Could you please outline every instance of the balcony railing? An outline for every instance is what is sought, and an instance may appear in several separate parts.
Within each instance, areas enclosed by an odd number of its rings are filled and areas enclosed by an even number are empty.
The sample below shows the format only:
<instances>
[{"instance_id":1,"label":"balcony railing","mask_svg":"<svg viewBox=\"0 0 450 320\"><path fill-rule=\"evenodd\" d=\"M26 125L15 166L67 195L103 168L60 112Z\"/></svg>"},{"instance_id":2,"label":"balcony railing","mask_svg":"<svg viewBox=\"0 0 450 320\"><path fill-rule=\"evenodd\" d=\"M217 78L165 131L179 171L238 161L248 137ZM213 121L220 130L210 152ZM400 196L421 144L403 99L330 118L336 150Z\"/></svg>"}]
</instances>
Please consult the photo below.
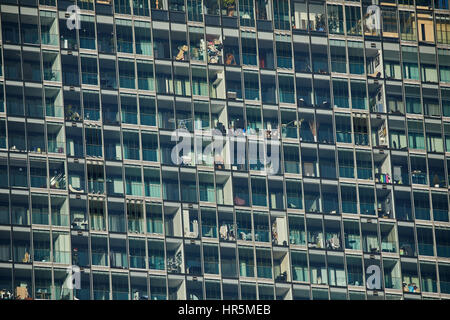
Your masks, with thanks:
<instances>
[{"instance_id":1,"label":"balcony railing","mask_svg":"<svg viewBox=\"0 0 450 320\"><path fill-rule=\"evenodd\" d=\"M339 165L339 176L345 178L354 178L354 167L352 166Z\"/></svg>"},{"instance_id":2,"label":"balcony railing","mask_svg":"<svg viewBox=\"0 0 450 320\"><path fill-rule=\"evenodd\" d=\"M426 185L428 184L427 179L427 177L426 173L412 173L411 178L412 176L412 183L415 184L419 184Z\"/></svg>"},{"instance_id":3,"label":"balcony railing","mask_svg":"<svg viewBox=\"0 0 450 320\"><path fill-rule=\"evenodd\" d=\"M129 300L129 292L121 291L117 291L113 290L112 295L112 299L115 300Z\"/></svg>"},{"instance_id":4,"label":"balcony railing","mask_svg":"<svg viewBox=\"0 0 450 320\"><path fill-rule=\"evenodd\" d=\"M204 272L207 274L219 274L219 266L218 262L209 262L205 261L204 264Z\"/></svg>"},{"instance_id":5,"label":"balcony railing","mask_svg":"<svg viewBox=\"0 0 450 320\"><path fill-rule=\"evenodd\" d=\"M347 281L348 285L361 286L363 285L363 274L360 272L352 272L350 271L346 274L348 275L348 279Z\"/></svg>"},{"instance_id":6,"label":"balcony railing","mask_svg":"<svg viewBox=\"0 0 450 320\"><path fill-rule=\"evenodd\" d=\"M138 88L141 90L145 90L154 91L155 89L153 76L147 76L145 77L138 75Z\"/></svg>"},{"instance_id":7,"label":"balcony railing","mask_svg":"<svg viewBox=\"0 0 450 320\"><path fill-rule=\"evenodd\" d=\"M202 224L202 229L201 227L202 233L202 237L218 238L217 237L217 226L215 225L210 225L203 223Z\"/></svg>"},{"instance_id":8,"label":"balcony railing","mask_svg":"<svg viewBox=\"0 0 450 320\"><path fill-rule=\"evenodd\" d=\"M49 283L49 285L41 284L35 284L35 298L38 299L47 300L51 299L52 295L52 287Z\"/></svg>"},{"instance_id":9,"label":"balcony railing","mask_svg":"<svg viewBox=\"0 0 450 320\"><path fill-rule=\"evenodd\" d=\"M98 39L98 44L99 52L115 54L115 49L114 42L108 39Z\"/></svg>"},{"instance_id":10,"label":"balcony railing","mask_svg":"<svg viewBox=\"0 0 450 320\"><path fill-rule=\"evenodd\" d=\"M96 48L96 44L95 37L86 37L80 36L80 46L81 48L95 50Z\"/></svg>"},{"instance_id":11,"label":"balcony railing","mask_svg":"<svg viewBox=\"0 0 450 320\"><path fill-rule=\"evenodd\" d=\"M239 227L238 225L237 235L237 239L239 240L243 240L252 241L253 239L252 230L251 228Z\"/></svg>"},{"instance_id":12,"label":"balcony railing","mask_svg":"<svg viewBox=\"0 0 450 320\"><path fill-rule=\"evenodd\" d=\"M291 138L296 139L298 136L297 127L292 126L290 127L282 127L282 137L285 138Z\"/></svg>"},{"instance_id":13,"label":"balcony railing","mask_svg":"<svg viewBox=\"0 0 450 320\"><path fill-rule=\"evenodd\" d=\"M149 267L150 269L159 270L164 270L165 268L165 262L163 254L162 256L149 256Z\"/></svg>"},{"instance_id":14,"label":"balcony railing","mask_svg":"<svg viewBox=\"0 0 450 320\"><path fill-rule=\"evenodd\" d=\"M23 27L22 32L22 39L23 43L30 44L39 44L40 42L39 34L38 34L37 30L29 29L24 29Z\"/></svg>"},{"instance_id":15,"label":"balcony railing","mask_svg":"<svg viewBox=\"0 0 450 320\"><path fill-rule=\"evenodd\" d=\"M110 300L110 297L109 290L93 290L93 299L96 300Z\"/></svg>"},{"instance_id":16,"label":"balcony railing","mask_svg":"<svg viewBox=\"0 0 450 320\"><path fill-rule=\"evenodd\" d=\"M61 46L61 48L69 50L76 50L77 48L77 43L76 39L70 38L65 39L65 38L61 36L61 42L60 40Z\"/></svg>"},{"instance_id":17,"label":"balcony railing","mask_svg":"<svg viewBox=\"0 0 450 320\"><path fill-rule=\"evenodd\" d=\"M245 277L254 277L254 265L244 260L240 260L240 276Z\"/></svg>"},{"instance_id":18,"label":"balcony railing","mask_svg":"<svg viewBox=\"0 0 450 320\"><path fill-rule=\"evenodd\" d=\"M63 118L64 116L64 107L61 105L47 104L46 107L46 116L52 117L56 117Z\"/></svg>"},{"instance_id":19,"label":"balcony railing","mask_svg":"<svg viewBox=\"0 0 450 320\"><path fill-rule=\"evenodd\" d=\"M358 179L362 179L371 180L372 178L372 168L363 168L359 167L361 168L357 168L357 175Z\"/></svg>"},{"instance_id":20,"label":"balcony railing","mask_svg":"<svg viewBox=\"0 0 450 320\"><path fill-rule=\"evenodd\" d=\"M281 88L279 92L280 98L280 102L283 103L295 103L295 96L294 92L290 92L285 90L281 90Z\"/></svg>"},{"instance_id":21,"label":"balcony railing","mask_svg":"<svg viewBox=\"0 0 450 320\"><path fill-rule=\"evenodd\" d=\"M448 217L449 213L448 210L442 209L433 209L433 219L436 221L442 221L446 222L448 221Z\"/></svg>"},{"instance_id":22,"label":"balcony railing","mask_svg":"<svg viewBox=\"0 0 450 320\"><path fill-rule=\"evenodd\" d=\"M271 279L272 277L272 267L270 266L258 265L257 268L257 276L260 278L264 278Z\"/></svg>"},{"instance_id":23,"label":"balcony railing","mask_svg":"<svg viewBox=\"0 0 450 320\"><path fill-rule=\"evenodd\" d=\"M38 249L34 248L34 261L45 262L50 262L50 260L51 254L50 249Z\"/></svg>"},{"instance_id":24,"label":"balcony railing","mask_svg":"<svg viewBox=\"0 0 450 320\"><path fill-rule=\"evenodd\" d=\"M120 39L117 39L117 44L118 52L131 53L133 53L133 43L132 41L128 41Z\"/></svg>"},{"instance_id":25,"label":"balcony railing","mask_svg":"<svg viewBox=\"0 0 450 320\"><path fill-rule=\"evenodd\" d=\"M136 268L145 269L146 267L146 257L141 255L130 255L130 268Z\"/></svg>"},{"instance_id":26,"label":"balcony railing","mask_svg":"<svg viewBox=\"0 0 450 320\"><path fill-rule=\"evenodd\" d=\"M119 75L120 85L120 87L125 88L135 89L135 77L133 76Z\"/></svg>"},{"instance_id":27,"label":"balcony railing","mask_svg":"<svg viewBox=\"0 0 450 320\"><path fill-rule=\"evenodd\" d=\"M292 57L288 57L278 56L277 59L277 64L278 68L281 68L292 69Z\"/></svg>"},{"instance_id":28,"label":"balcony railing","mask_svg":"<svg viewBox=\"0 0 450 320\"><path fill-rule=\"evenodd\" d=\"M96 121L100 120L100 112L98 109L90 108L85 107L84 110L84 118L87 120L91 120Z\"/></svg>"},{"instance_id":29,"label":"balcony railing","mask_svg":"<svg viewBox=\"0 0 450 320\"><path fill-rule=\"evenodd\" d=\"M259 100L259 89L249 88L245 88L245 99L250 100Z\"/></svg>"},{"instance_id":30,"label":"balcony railing","mask_svg":"<svg viewBox=\"0 0 450 320\"><path fill-rule=\"evenodd\" d=\"M382 241L381 246L382 252L388 252L393 253L397 252L397 246L395 241Z\"/></svg>"},{"instance_id":31,"label":"balcony railing","mask_svg":"<svg viewBox=\"0 0 450 320\"><path fill-rule=\"evenodd\" d=\"M70 224L70 218L69 214L64 213L60 212L52 212L51 218L52 222L52 225L59 226L64 226L68 227Z\"/></svg>"},{"instance_id":32,"label":"balcony railing","mask_svg":"<svg viewBox=\"0 0 450 320\"><path fill-rule=\"evenodd\" d=\"M88 187L89 193L97 193L101 194L104 193L104 182L102 181L88 180Z\"/></svg>"},{"instance_id":33,"label":"balcony railing","mask_svg":"<svg viewBox=\"0 0 450 320\"><path fill-rule=\"evenodd\" d=\"M361 240L359 236L353 235L349 234L351 235L346 235L345 240L345 248L348 249L357 250L361 250Z\"/></svg>"},{"instance_id":34,"label":"balcony railing","mask_svg":"<svg viewBox=\"0 0 450 320\"><path fill-rule=\"evenodd\" d=\"M97 73L87 72L82 72L82 82L83 84L92 85L98 85L98 75Z\"/></svg>"},{"instance_id":35,"label":"balcony railing","mask_svg":"<svg viewBox=\"0 0 450 320\"><path fill-rule=\"evenodd\" d=\"M153 55L152 44L151 42L143 41L136 41L136 54L151 56Z\"/></svg>"},{"instance_id":36,"label":"balcony railing","mask_svg":"<svg viewBox=\"0 0 450 320\"><path fill-rule=\"evenodd\" d=\"M137 113L135 112L129 112L122 110L121 115L122 119L122 123L133 124L137 124Z\"/></svg>"},{"instance_id":37,"label":"balcony railing","mask_svg":"<svg viewBox=\"0 0 450 320\"><path fill-rule=\"evenodd\" d=\"M306 265L297 265L293 263L292 269L293 273L293 280L296 281L307 282L308 280L308 269Z\"/></svg>"},{"instance_id":38,"label":"balcony railing","mask_svg":"<svg viewBox=\"0 0 450 320\"><path fill-rule=\"evenodd\" d=\"M53 254L53 262L57 263L66 264L70 264L71 252L69 251L54 251Z\"/></svg>"},{"instance_id":39,"label":"balcony railing","mask_svg":"<svg viewBox=\"0 0 450 320\"><path fill-rule=\"evenodd\" d=\"M375 214L375 204L373 203L367 203L361 202L360 205L361 214Z\"/></svg>"},{"instance_id":40,"label":"balcony railing","mask_svg":"<svg viewBox=\"0 0 450 320\"><path fill-rule=\"evenodd\" d=\"M434 248L433 244L424 243L420 243L419 241L418 246L418 250L420 255L430 256L434 256Z\"/></svg>"},{"instance_id":41,"label":"balcony railing","mask_svg":"<svg viewBox=\"0 0 450 320\"><path fill-rule=\"evenodd\" d=\"M327 213L336 213L338 212L339 204L337 200L330 200L324 199L322 200L323 206L323 211Z\"/></svg>"},{"instance_id":42,"label":"balcony railing","mask_svg":"<svg viewBox=\"0 0 450 320\"><path fill-rule=\"evenodd\" d=\"M65 142L60 142L52 140L49 140L48 143L48 152L53 153L60 153L60 154L64 153Z\"/></svg>"},{"instance_id":43,"label":"balcony railing","mask_svg":"<svg viewBox=\"0 0 450 320\"><path fill-rule=\"evenodd\" d=\"M298 174L300 173L300 166L299 162L295 161L284 160L286 161L284 162L285 168L285 172L289 173L293 173Z\"/></svg>"},{"instance_id":44,"label":"balcony railing","mask_svg":"<svg viewBox=\"0 0 450 320\"><path fill-rule=\"evenodd\" d=\"M142 184L141 182L133 181L126 181L126 193L127 195L142 196Z\"/></svg>"},{"instance_id":45,"label":"balcony railing","mask_svg":"<svg viewBox=\"0 0 450 320\"><path fill-rule=\"evenodd\" d=\"M41 44L46 45L50 45L57 46L59 41L59 35L57 34L43 32L42 34L41 32Z\"/></svg>"},{"instance_id":46,"label":"balcony railing","mask_svg":"<svg viewBox=\"0 0 450 320\"><path fill-rule=\"evenodd\" d=\"M259 194L254 192L252 195L252 201L254 206L267 206L267 196L264 192L264 194Z\"/></svg>"},{"instance_id":47,"label":"balcony railing","mask_svg":"<svg viewBox=\"0 0 450 320\"><path fill-rule=\"evenodd\" d=\"M269 242L270 240L270 236L269 231L268 229L264 230L265 229L259 229L258 227L254 227L256 228L255 233L255 241L262 242Z\"/></svg>"},{"instance_id":48,"label":"balcony railing","mask_svg":"<svg viewBox=\"0 0 450 320\"><path fill-rule=\"evenodd\" d=\"M47 177L45 176L34 175L30 175L30 177L31 187L36 188L46 188L47 186Z\"/></svg>"},{"instance_id":49,"label":"balcony railing","mask_svg":"<svg viewBox=\"0 0 450 320\"><path fill-rule=\"evenodd\" d=\"M422 277L421 287L423 292L437 292L437 281L431 278L426 278ZM445 284L444 285L445 287ZM441 286L442 288L442 285Z\"/></svg>"},{"instance_id":50,"label":"balcony railing","mask_svg":"<svg viewBox=\"0 0 450 320\"><path fill-rule=\"evenodd\" d=\"M369 145L369 136L368 134L358 133L354 133L355 139L355 144L360 145Z\"/></svg>"},{"instance_id":51,"label":"balcony railing","mask_svg":"<svg viewBox=\"0 0 450 320\"><path fill-rule=\"evenodd\" d=\"M128 222L128 231L134 233L144 233L144 223L143 219L130 219L129 217Z\"/></svg>"},{"instance_id":52,"label":"balcony railing","mask_svg":"<svg viewBox=\"0 0 450 320\"><path fill-rule=\"evenodd\" d=\"M431 212L430 208L423 208L416 206L415 209L415 218L421 220L430 220L430 212Z\"/></svg>"},{"instance_id":53,"label":"balcony railing","mask_svg":"<svg viewBox=\"0 0 450 320\"><path fill-rule=\"evenodd\" d=\"M32 223L35 224L39 224L48 225L49 223L49 213L43 213L33 212L32 215Z\"/></svg>"},{"instance_id":54,"label":"balcony railing","mask_svg":"<svg viewBox=\"0 0 450 320\"><path fill-rule=\"evenodd\" d=\"M103 252L96 252L92 251L92 265L108 266L108 262L106 258L106 254Z\"/></svg>"},{"instance_id":55,"label":"balcony railing","mask_svg":"<svg viewBox=\"0 0 450 320\"><path fill-rule=\"evenodd\" d=\"M385 288L394 289L401 289L402 287L402 281L401 277L396 277L385 275Z\"/></svg>"},{"instance_id":56,"label":"balcony railing","mask_svg":"<svg viewBox=\"0 0 450 320\"><path fill-rule=\"evenodd\" d=\"M304 231L300 231L291 229L289 238L290 240L290 244L299 245L306 245L306 236Z\"/></svg>"},{"instance_id":57,"label":"balcony railing","mask_svg":"<svg viewBox=\"0 0 450 320\"><path fill-rule=\"evenodd\" d=\"M446 281L440 280L440 292L446 294L450 294L450 281Z\"/></svg>"},{"instance_id":58,"label":"balcony railing","mask_svg":"<svg viewBox=\"0 0 450 320\"><path fill-rule=\"evenodd\" d=\"M351 132L338 132L338 131L336 132L337 142L348 143L352 143Z\"/></svg>"},{"instance_id":59,"label":"balcony railing","mask_svg":"<svg viewBox=\"0 0 450 320\"><path fill-rule=\"evenodd\" d=\"M161 196L161 187L159 183L146 183L144 184L145 190L145 194L147 197L151 197L160 198Z\"/></svg>"},{"instance_id":60,"label":"balcony railing","mask_svg":"<svg viewBox=\"0 0 450 320\"><path fill-rule=\"evenodd\" d=\"M102 157L102 145L86 144L86 154L89 156L98 157Z\"/></svg>"},{"instance_id":61,"label":"balcony railing","mask_svg":"<svg viewBox=\"0 0 450 320\"><path fill-rule=\"evenodd\" d=\"M140 119L141 125L155 126L156 124L156 115L154 114L150 114L142 113L141 111L140 115Z\"/></svg>"},{"instance_id":62,"label":"balcony railing","mask_svg":"<svg viewBox=\"0 0 450 320\"><path fill-rule=\"evenodd\" d=\"M256 54L244 53L242 55L243 60L243 64L246 65L257 65L257 56Z\"/></svg>"},{"instance_id":63,"label":"balcony railing","mask_svg":"<svg viewBox=\"0 0 450 320\"><path fill-rule=\"evenodd\" d=\"M357 202L351 201L347 201L343 200L342 203L342 209L344 213L357 213Z\"/></svg>"},{"instance_id":64,"label":"balcony railing","mask_svg":"<svg viewBox=\"0 0 450 320\"><path fill-rule=\"evenodd\" d=\"M438 245L436 246L437 250L437 256L446 258L450 258L450 246L446 245Z\"/></svg>"}]
</instances>

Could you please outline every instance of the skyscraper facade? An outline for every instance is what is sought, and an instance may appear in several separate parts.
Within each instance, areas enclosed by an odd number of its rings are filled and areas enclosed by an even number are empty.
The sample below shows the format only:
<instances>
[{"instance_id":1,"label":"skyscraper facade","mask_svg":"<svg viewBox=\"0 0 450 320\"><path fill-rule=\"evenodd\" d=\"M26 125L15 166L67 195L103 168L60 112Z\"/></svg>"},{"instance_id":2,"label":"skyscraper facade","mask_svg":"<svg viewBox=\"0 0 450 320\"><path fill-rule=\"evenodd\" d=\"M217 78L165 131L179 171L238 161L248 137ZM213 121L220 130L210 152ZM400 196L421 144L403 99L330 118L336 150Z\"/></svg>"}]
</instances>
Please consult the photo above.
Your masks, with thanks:
<instances>
[{"instance_id":1,"label":"skyscraper facade","mask_svg":"<svg viewBox=\"0 0 450 320\"><path fill-rule=\"evenodd\" d=\"M450 233L449 208L450 148L450 12L447 0L9 0L0 1L0 299L281 299L450 299Z\"/></svg>"}]
</instances>

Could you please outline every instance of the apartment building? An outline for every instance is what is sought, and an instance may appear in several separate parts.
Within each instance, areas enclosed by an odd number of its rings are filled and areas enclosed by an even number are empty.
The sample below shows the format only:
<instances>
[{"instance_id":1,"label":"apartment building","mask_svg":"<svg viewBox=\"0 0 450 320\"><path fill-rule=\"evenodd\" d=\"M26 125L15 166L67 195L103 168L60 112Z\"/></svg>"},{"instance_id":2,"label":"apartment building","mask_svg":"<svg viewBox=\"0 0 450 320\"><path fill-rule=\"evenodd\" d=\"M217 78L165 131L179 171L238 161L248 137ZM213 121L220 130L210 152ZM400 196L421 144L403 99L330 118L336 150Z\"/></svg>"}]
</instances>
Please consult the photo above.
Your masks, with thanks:
<instances>
[{"instance_id":1,"label":"apartment building","mask_svg":"<svg viewBox=\"0 0 450 320\"><path fill-rule=\"evenodd\" d=\"M450 233L449 210L450 149L450 13L448 0L34 0L0 0L0 299L131 299L258 299L262 300L285 299L450 299ZM194 143L179 163L173 160L181 129ZM214 141L222 142L219 151L208 148ZM253 159L250 150L256 150L264 156ZM75 285L67 280L74 269ZM243 144L242 154L234 152Z\"/></svg>"}]
</instances>

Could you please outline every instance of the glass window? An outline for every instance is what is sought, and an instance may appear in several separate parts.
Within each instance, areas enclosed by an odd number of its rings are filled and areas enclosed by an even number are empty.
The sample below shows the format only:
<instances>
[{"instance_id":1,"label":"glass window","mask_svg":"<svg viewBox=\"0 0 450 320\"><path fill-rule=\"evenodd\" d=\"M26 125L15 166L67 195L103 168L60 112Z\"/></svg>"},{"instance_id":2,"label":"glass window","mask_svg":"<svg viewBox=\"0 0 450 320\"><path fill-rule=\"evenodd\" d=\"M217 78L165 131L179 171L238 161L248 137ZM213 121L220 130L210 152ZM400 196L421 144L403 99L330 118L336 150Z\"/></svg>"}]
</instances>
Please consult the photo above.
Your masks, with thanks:
<instances>
[{"instance_id":1,"label":"glass window","mask_svg":"<svg viewBox=\"0 0 450 320\"><path fill-rule=\"evenodd\" d=\"M357 36L361 35L362 32L361 27L361 8L358 6L345 6L346 26L347 35Z\"/></svg>"},{"instance_id":2,"label":"glass window","mask_svg":"<svg viewBox=\"0 0 450 320\"><path fill-rule=\"evenodd\" d=\"M401 38L402 40L415 41L417 40L416 31L416 27L415 14L414 12L404 11L399 11L399 16L400 28Z\"/></svg>"},{"instance_id":3,"label":"glass window","mask_svg":"<svg viewBox=\"0 0 450 320\"><path fill-rule=\"evenodd\" d=\"M290 30L289 0L279 0L273 2L274 10L274 17L275 29L286 30Z\"/></svg>"},{"instance_id":4,"label":"glass window","mask_svg":"<svg viewBox=\"0 0 450 320\"><path fill-rule=\"evenodd\" d=\"M309 3L309 30L311 31L326 32L326 20L325 7L324 3L311 1Z\"/></svg>"},{"instance_id":5,"label":"glass window","mask_svg":"<svg viewBox=\"0 0 450 320\"><path fill-rule=\"evenodd\" d=\"M328 19L328 25L329 33L342 34L344 33L344 24L343 9L341 5L327 5Z\"/></svg>"},{"instance_id":6,"label":"glass window","mask_svg":"<svg viewBox=\"0 0 450 320\"><path fill-rule=\"evenodd\" d=\"M450 44L450 17L447 15L436 14L436 26L437 42L443 44Z\"/></svg>"},{"instance_id":7,"label":"glass window","mask_svg":"<svg viewBox=\"0 0 450 320\"><path fill-rule=\"evenodd\" d=\"M382 18L383 36L386 37L391 37L398 38L398 30L397 21L398 21L396 9L386 8L388 7L383 7L382 14Z\"/></svg>"},{"instance_id":8,"label":"glass window","mask_svg":"<svg viewBox=\"0 0 450 320\"><path fill-rule=\"evenodd\" d=\"M239 8L240 24L241 26L254 27L255 25L254 7L255 8L254 0L240 0L239 3Z\"/></svg>"},{"instance_id":9,"label":"glass window","mask_svg":"<svg viewBox=\"0 0 450 320\"><path fill-rule=\"evenodd\" d=\"M412 47L402 46L403 71L403 77L407 79L419 80L418 60L417 57L417 49L416 47Z\"/></svg>"},{"instance_id":10,"label":"glass window","mask_svg":"<svg viewBox=\"0 0 450 320\"><path fill-rule=\"evenodd\" d=\"M331 66L332 72L345 73L347 73L347 61L346 54L345 41L339 40L330 40L331 63Z\"/></svg>"}]
</instances>

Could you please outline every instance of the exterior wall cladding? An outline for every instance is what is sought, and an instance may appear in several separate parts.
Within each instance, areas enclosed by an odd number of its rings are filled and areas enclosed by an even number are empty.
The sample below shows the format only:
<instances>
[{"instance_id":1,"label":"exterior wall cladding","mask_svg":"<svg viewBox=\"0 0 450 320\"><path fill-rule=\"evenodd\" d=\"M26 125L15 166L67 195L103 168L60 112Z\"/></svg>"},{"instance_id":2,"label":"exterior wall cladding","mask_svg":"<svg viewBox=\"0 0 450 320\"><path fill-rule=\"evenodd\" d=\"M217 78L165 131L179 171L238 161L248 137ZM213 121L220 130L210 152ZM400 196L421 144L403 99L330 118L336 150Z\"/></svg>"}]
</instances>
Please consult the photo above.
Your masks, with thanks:
<instances>
[{"instance_id":1,"label":"exterior wall cladding","mask_svg":"<svg viewBox=\"0 0 450 320\"><path fill-rule=\"evenodd\" d=\"M450 233L449 210L450 144L450 14L448 0L364 0L360 1L278 0L0 0L0 175L0 299L450 299ZM177 166L170 155L178 141L171 138L175 129L185 129L196 143ZM266 150L273 143L280 151L269 163L269 151L253 162L248 152L252 147ZM221 141L210 129L218 129L225 137L221 152L206 151L212 140ZM230 156L238 141L237 132L246 144L245 154ZM67 274L74 269L75 285L72 290Z\"/></svg>"}]
</instances>

